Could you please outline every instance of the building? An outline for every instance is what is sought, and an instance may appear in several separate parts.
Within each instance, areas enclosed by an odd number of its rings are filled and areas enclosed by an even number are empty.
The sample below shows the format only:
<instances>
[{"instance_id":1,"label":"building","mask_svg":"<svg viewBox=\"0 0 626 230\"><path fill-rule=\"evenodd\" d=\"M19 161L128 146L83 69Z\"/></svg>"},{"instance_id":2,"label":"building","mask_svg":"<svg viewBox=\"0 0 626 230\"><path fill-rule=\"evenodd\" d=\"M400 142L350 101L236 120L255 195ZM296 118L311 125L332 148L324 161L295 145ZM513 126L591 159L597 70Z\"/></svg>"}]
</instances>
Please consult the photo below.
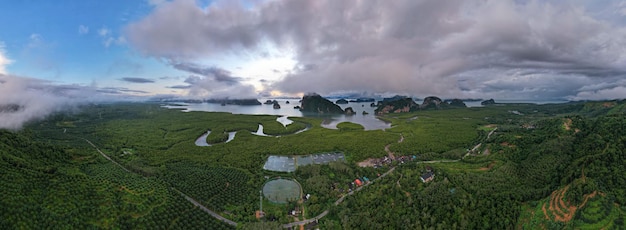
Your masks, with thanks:
<instances>
[{"instance_id":1,"label":"building","mask_svg":"<svg viewBox=\"0 0 626 230\"><path fill-rule=\"evenodd\" d=\"M362 181L358 179L357 178L354 182L357 186L361 186L362 185Z\"/></svg>"},{"instance_id":2,"label":"building","mask_svg":"<svg viewBox=\"0 0 626 230\"><path fill-rule=\"evenodd\" d=\"M434 173L431 171L429 171L425 173L419 178L421 179L423 183L426 183L434 179Z\"/></svg>"}]
</instances>

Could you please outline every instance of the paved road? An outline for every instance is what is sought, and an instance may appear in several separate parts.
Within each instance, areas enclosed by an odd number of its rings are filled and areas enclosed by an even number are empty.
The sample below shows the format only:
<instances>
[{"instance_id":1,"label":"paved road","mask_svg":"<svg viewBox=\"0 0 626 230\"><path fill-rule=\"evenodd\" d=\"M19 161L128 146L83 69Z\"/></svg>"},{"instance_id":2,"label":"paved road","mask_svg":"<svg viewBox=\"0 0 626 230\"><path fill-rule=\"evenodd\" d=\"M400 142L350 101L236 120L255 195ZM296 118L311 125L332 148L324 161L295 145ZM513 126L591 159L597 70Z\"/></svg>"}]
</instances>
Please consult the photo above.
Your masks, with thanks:
<instances>
[{"instance_id":1,"label":"paved road","mask_svg":"<svg viewBox=\"0 0 626 230\"><path fill-rule=\"evenodd\" d=\"M192 198L188 196L180 191L174 188L171 189L185 197L186 201L187 200L196 206L200 207L201 209L215 218L233 226L237 226L237 223L228 219L227 219L207 208ZM107 159L120 167L127 172L131 173L131 172L120 164L115 161L98 149L93 143L88 140L83 138L86 142L87 142L98 151L101 155Z\"/></svg>"},{"instance_id":2,"label":"paved road","mask_svg":"<svg viewBox=\"0 0 626 230\"><path fill-rule=\"evenodd\" d=\"M302 221L294 222L286 224L283 225L284 228L288 228L297 226L302 225L308 224L316 221L327 215L329 211L327 210L326 210L319 215L313 218L304 220Z\"/></svg>"},{"instance_id":3,"label":"paved road","mask_svg":"<svg viewBox=\"0 0 626 230\"><path fill-rule=\"evenodd\" d=\"M374 179L369 183L367 183L362 186L355 189L355 190L343 195L333 204L338 205L339 205L347 196L352 195L356 192L361 190L365 187L380 179L385 177L396 169L393 166L392 168L383 174L381 176Z\"/></svg>"},{"instance_id":4,"label":"paved road","mask_svg":"<svg viewBox=\"0 0 626 230\"><path fill-rule=\"evenodd\" d=\"M237 225L237 223L228 219L225 218L209 209L204 206L192 198L188 196L180 191L172 187L171 189L177 192L183 196L187 200L192 203L196 206L200 208L204 211L209 214L215 218L220 220L228 224L236 227Z\"/></svg>"},{"instance_id":5,"label":"paved road","mask_svg":"<svg viewBox=\"0 0 626 230\"><path fill-rule=\"evenodd\" d=\"M365 187L371 184L377 180L386 176L395 170L395 166L376 179L374 179L369 183L365 184L346 194L345 194L337 200L334 204L337 205L341 203L347 196L352 195L356 192L361 190ZM288 228L300 225L308 224L316 221L322 218L327 215L329 211L327 210L326 210L319 215L313 218L304 220L302 221L294 222L286 224L283 225L284 228Z\"/></svg>"},{"instance_id":6,"label":"paved road","mask_svg":"<svg viewBox=\"0 0 626 230\"><path fill-rule=\"evenodd\" d=\"M87 142L93 147L105 158L118 166L127 172L131 173L129 172L131 171L127 169L120 164L115 161L105 154L100 150L91 142L89 140L82 138Z\"/></svg>"},{"instance_id":7,"label":"paved road","mask_svg":"<svg viewBox=\"0 0 626 230\"><path fill-rule=\"evenodd\" d=\"M469 156L471 152L472 153L482 145L482 143L477 144L474 148L473 148L466 153L462 158L463 159L468 156ZM493 129L488 135L485 140L488 140L491 136L497 129L497 127Z\"/></svg>"},{"instance_id":8,"label":"paved road","mask_svg":"<svg viewBox=\"0 0 626 230\"><path fill-rule=\"evenodd\" d=\"M356 192L360 190L377 180L386 176L396 169L393 167L379 177L364 185L348 193L341 196L333 205L339 205L347 196L352 195ZM320 219L328 214L328 210L326 210L319 215L311 219L285 224L283 226L284 228L288 228L296 226L310 223L316 221ZM432 163L448 163L461 161L458 159L456 160L440 160L424 161L416 162L417 164ZM482 143L478 143L473 149L468 151L462 158L463 159L482 145ZM389 149L389 145L385 146L385 150L389 155L390 158L394 159L395 157ZM494 132L497 128L488 133L486 140L490 138L490 137ZM401 134L401 139L397 142L402 144L404 138Z\"/></svg>"}]
</instances>

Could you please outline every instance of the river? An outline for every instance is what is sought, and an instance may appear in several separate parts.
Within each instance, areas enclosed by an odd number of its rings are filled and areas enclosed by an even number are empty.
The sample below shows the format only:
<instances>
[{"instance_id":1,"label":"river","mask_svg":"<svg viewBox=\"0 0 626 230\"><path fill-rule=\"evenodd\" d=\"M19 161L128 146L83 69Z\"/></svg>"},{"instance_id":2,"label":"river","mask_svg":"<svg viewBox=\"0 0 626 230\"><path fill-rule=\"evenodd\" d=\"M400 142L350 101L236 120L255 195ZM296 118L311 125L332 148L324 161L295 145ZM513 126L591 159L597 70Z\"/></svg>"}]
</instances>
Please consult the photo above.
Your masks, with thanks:
<instances>
[{"instance_id":1,"label":"river","mask_svg":"<svg viewBox=\"0 0 626 230\"><path fill-rule=\"evenodd\" d=\"M222 105L214 103L175 103L163 106L167 108L183 109L184 112L193 111L220 112L227 112L235 114L268 115L277 115L284 116L276 120L286 126L292 122L285 117L316 117L324 119L322 126L331 129L336 129L337 124L343 122L350 122L362 125L367 130L377 130L390 128L390 124L377 118L374 111L376 107L370 107L371 102L365 102L359 103L355 102L351 102L347 104L338 104L343 109L350 107L357 113L353 115L322 115L314 113L304 113L293 107L300 105L299 99L271 99L277 101L282 108L275 110L271 104L254 105L250 106L234 105ZM564 101L531 101L509 100L496 100L497 103L533 103L537 104L556 103L564 103ZM468 107L481 107L480 101L464 101ZM260 99L259 102L265 102L267 99ZM330 101L336 101L336 98ZM364 115L363 112L369 113Z\"/></svg>"},{"instance_id":2,"label":"river","mask_svg":"<svg viewBox=\"0 0 626 230\"><path fill-rule=\"evenodd\" d=\"M298 99L275 99L280 105L281 109L274 109L272 105L268 105L264 104L260 105L245 106L239 105L224 105L209 103L175 103L163 106L167 108L178 109L183 109L184 112L195 111L218 112L227 112L235 114L266 115L276 115L294 117L316 117L324 119L322 126L331 129L336 129L336 124L343 122L352 122L362 125L367 130L374 130L390 128L390 124L377 118L374 114L375 107L370 106L371 102L363 103L358 103L340 104L339 106L343 109L351 106L356 113L355 115L323 115L311 113L304 113L293 107L301 104ZM291 122L288 119L279 117L278 121L287 126ZM363 116L363 111L369 113ZM259 100L263 102L266 100Z\"/></svg>"}]
</instances>

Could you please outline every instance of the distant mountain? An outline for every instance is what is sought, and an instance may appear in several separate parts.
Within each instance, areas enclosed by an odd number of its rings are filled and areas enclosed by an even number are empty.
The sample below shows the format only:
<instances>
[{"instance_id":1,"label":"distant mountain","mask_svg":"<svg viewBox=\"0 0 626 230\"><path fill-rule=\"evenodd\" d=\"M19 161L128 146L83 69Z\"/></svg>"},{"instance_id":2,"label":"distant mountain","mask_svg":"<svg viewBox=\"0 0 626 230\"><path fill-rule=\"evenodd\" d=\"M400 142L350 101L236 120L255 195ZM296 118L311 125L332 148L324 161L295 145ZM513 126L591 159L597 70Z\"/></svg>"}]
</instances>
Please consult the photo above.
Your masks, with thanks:
<instances>
[{"instance_id":1,"label":"distant mountain","mask_svg":"<svg viewBox=\"0 0 626 230\"><path fill-rule=\"evenodd\" d=\"M448 105L442 101L439 97L434 96L430 96L425 98L424 97L423 103L418 107L421 109L438 109L442 107L443 104L443 106Z\"/></svg>"},{"instance_id":2,"label":"distant mountain","mask_svg":"<svg viewBox=\"0 0 626 230\"><path fill-rule=\"evenodd\" d=\"M382 102L384 103L385 102L391 102L401 100L408 98L410 98L406 96L396 95L395 96L388 98L383 98Z\"/></svg>"},{"instance_id":3,"label":"distant mountain","mask_svg":"<svg viewBox=\"0 0 626 230\"><path fill-rule=\"evenodd\" d=\"M444 103L448 103L451 107L467 107L465 103L464 104L463 100L459 99L453 99L448 102L444 102Z\"/></svg>"},{"instance_id":4,"label":"distant mountain","mask_svg":"<svg viewBox=\"0 0 626 230\"><path fill-rule=\"evenodd\" d=\"M338 104L348 104L348 101L347 100L342 98L342 99L337 100L335 103Z\"/></svg>"},{"instance_id":5,"label":"distant mountain","mask_svg":"<svg viewBox=\"0 0 626 230\"><path fill-rule=\"evenodd\" d=\"M456 98L454 99L446 99L443 101L449 103L453 100L459 100L465 102L476 102L483 101L483 99L479 98Z\"/></svg>"},{"instance_id":6,"label":"distant mountain","mask_svg":"<svg viewBox=\"0 0 626 230\"><path fill-rule=\"evenodd\" d=\"M410 98L405 96L395 96L392 98L386 98L381 101L378 106L376 110L375 109L376 114L394 113L407 112L415 111L419 109L419 105Z\"/></svg>"},{"instance_id":7,"label":"distant mountain","mask_svg":"<svg viewBox=\"0 0 626 230\"><path fill-rule=\"evenodd\" d=\"M315 93L310 93L303 97L301 102L300 111L304 112L308 112L324 114L343 114L344 112L339 106Z\"/></svg>"},{"instance_id":8,"label":"distant mountain","mask_svg":"<svg viewBox=\"0 0 626 230\"><path fill-rule=\"evenodd\" d=\"M261 105L261 101L260 103L257 99L208 99L203 102L212 103L214 103L232 105Z\"/></svg>"},{"instance_id":9,"label":"distant mountain","mask_svg":"<svg viewBox=\"0 0 626 230\"><path fill-rule=\"evenodd\" d=\"M356 99L348 101L350 102L354 102L358 103L367 102L375 102L375 99L373 98L358 98Z\"/></svg>"},{"instance_id":10,"label":"distant mountain","mask_svg":"<svg viewBox=\"0 0 626 230\"><path fill-rule=\"evenodd\" d=\"M411 97L397 95L391 98L386 98L378 102L377 109L375 110L376 114L394 113L409 112L420 110L436 109L440 109L458 107L467 107L464 102L460 99L456 99L448 100L449 102L444 101L439 98L435 96L431 96L424 98L422 104L418 105Z\"/></svg>"},{"instance_id":11,"label":"distant mountain","mask_svg":"<svg viewBox=\"0 0 626 230\"><path fill-rule=\"evenodd\" d=\"M497 103L493 100L495 99L490 99L488 100L483 101L482 100L481 105L492 105Z\"/></svg>"}]
</instances>

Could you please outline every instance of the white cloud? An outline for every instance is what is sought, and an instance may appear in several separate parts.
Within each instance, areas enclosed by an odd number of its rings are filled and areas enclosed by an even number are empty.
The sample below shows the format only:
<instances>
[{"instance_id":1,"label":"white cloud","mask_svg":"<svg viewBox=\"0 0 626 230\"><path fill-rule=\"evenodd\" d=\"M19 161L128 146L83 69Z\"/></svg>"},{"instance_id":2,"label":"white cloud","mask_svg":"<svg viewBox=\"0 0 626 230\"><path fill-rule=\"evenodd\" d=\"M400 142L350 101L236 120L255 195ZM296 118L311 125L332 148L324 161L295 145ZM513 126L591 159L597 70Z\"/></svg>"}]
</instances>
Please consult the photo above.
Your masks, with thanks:
<instances>
[{"instance_id":1,"label":"white cloud","mask_svg":"<svg viewBox=\"0 0 626 230\"><path fill-rule=\"evenodd\" d=\"M126 40L125 37L121 36L116 37L118 38L111 37L107 37L103 42L104 46L108 48L109 46L113 44L117 45L121 45L126 44Z\"/></svg>"},{"instance_id":2,"label":"white cloud","mask_svg":"<svg viewBox=\"0 0 626 230\"><path fill-rule=\"evenodd\" d=\"M98 34L103 37L106 37L110 35L111 31L107 28L104 27L98 30Z\"/></svg>"},{"instance_id":3,"label":"white cloud","mask_svg":"<svg viewBox=\"0 0 626 230\"><path fill-rule=\"evenodd\" d=\"M11 129L20 129L25 123L34 120L41 119L52 113L70 108L83 103L110 101L135 100L138 98L130 95L142 94L146 92L124 88L99 88L94 85L90 86L74 85L64 85L54 84L48 81L32 78L22 77L10 75L0 75L0 107L13 106L18 108L13 111L0 111L0 128Z\"/></svg>"},{"instance_id":4,"label":"white cloud","mask_svg":"<svg viewBox=\"0 0 626 230\"><path fill-rule=\"evenodd\" d=\"M7 57L4 43L0 41L0 74L7 74L6 70L6 66L12 63L14 61Z\"/></svg>"},{"instance_id":5,"label":"white cloud","mask_svg":"<svg viewBox=\"0 0 626 230\"><path fill-rule=\"evenodd\" d=\"M78 29L78 33L82 35L84 34L88 34L89 32L89 27L88 27L84 25L80 25Z\"/></svg>"}]
</instances>

